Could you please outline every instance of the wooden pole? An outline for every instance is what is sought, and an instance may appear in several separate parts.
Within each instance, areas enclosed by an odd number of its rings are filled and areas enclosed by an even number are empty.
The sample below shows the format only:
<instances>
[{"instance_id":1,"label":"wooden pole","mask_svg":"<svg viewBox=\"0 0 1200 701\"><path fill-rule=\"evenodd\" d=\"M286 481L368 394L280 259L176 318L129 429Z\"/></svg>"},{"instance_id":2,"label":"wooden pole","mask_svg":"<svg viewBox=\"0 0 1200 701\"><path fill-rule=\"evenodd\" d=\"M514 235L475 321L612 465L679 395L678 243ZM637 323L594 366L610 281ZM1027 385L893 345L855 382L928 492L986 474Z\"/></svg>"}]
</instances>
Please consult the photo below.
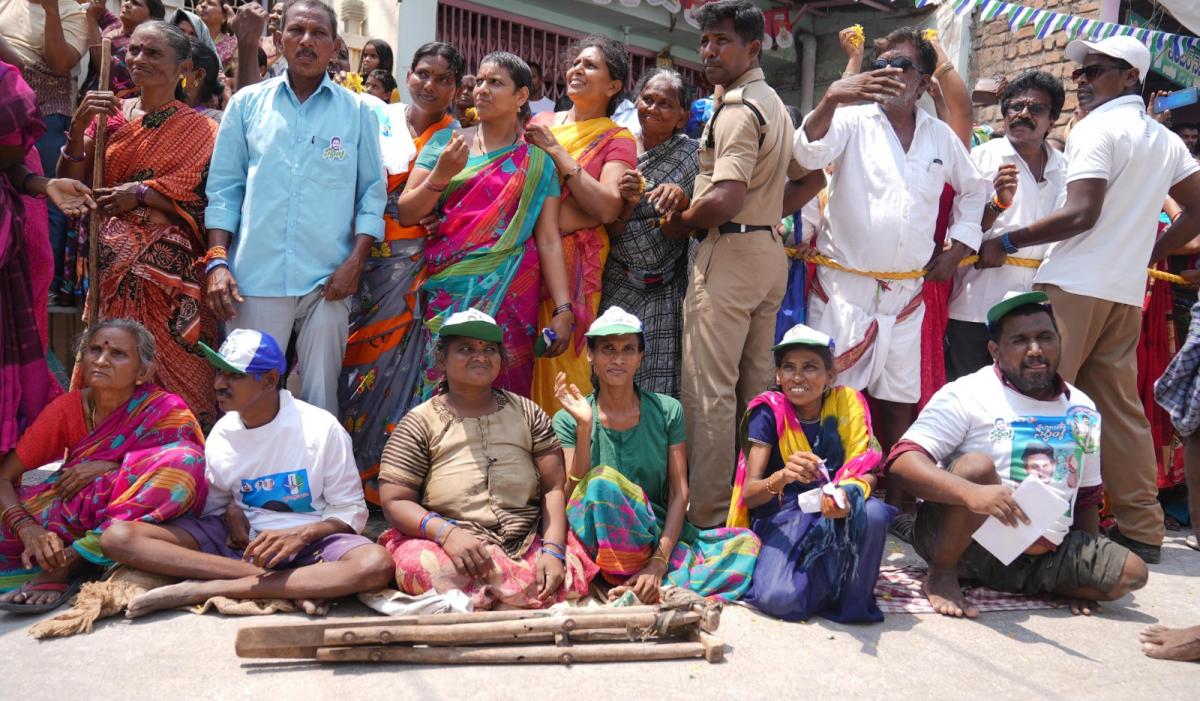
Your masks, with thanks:
<instances>
[{"instance_id":1,"label":"wooden pole","mask_svg":"<svg viewBox=\"0 0 1200 701\"><path fill-rule=\"evenodd\" d=\"M238 630L235 643L236 655L242 658L265 659L314 659L317 648L325 646L326 631L341 631L358 628L384 628L401 625L443 626L456 624L553 618L554 613L544 610L507 610L454 614L440 614L411 616L358 618L335 622L322 621L296 624L254 624L245 626ZM719 625L719 608L706 603L677 608L679 612L699 611L701 615L700 630L714 633ZM588 616L610 614L619 609L602 608L572 608L569 615L576 619ZM633 606L620 609L624 614L655 613L672 608L659 606Z\"/></svg>"},{"instance_id":2,"label":"wooden pole","mask_svg":"<svg viewBox=\"0 0 1200 701\"><path fill-rule=\"evenodd\" d=\"M542 634L571 633L575 631L615 629L622 631L658 628L662 622L665 634L671 630L700 624L701 615L692 611L635 613L627 614L618 609L610 609L606 614L578 616L570 615L540 619L452 624L448 625L399 625L326 631L324 637L325 646L403 643L438 645L453 645L507 642L518 640L523 634L538 633Z\"/></svg>"},{"instance_id":3,"label":"wooden pole","mask_svg":"<svg viewBox=\"0 0 1200 701\"><path fill-rule=\"evenodd\" d=\"M89 276L87 300L88 312L86 322L89 329L93 328L98 320L99 306L100 273L98 262L101 213L95 209L90 212L89 223ZM105 187L104 171L107 136L107 116L102 115L97 118L94 146L92 181L92 188ZM103 90L110 90L111 56L111 38L104 38L102 42L99 87Z\"/></svg>"},{"instance_id":4,"label":"wooden pole","mask_svg":"<svg viewBox=\"0 0 1200 701\"><path fill-rule=\"evenodd\" d=\"M395 645L347 647L322 647L317 650L317 660L328 662L396 662L412 664L499 664L552 663L565 664L599 662L642 661L699 658L706 658L707 651L704 642L633 643L601 643L568 647L538 646L458 647L412 647Z\"/></svg>"}]
</instances>

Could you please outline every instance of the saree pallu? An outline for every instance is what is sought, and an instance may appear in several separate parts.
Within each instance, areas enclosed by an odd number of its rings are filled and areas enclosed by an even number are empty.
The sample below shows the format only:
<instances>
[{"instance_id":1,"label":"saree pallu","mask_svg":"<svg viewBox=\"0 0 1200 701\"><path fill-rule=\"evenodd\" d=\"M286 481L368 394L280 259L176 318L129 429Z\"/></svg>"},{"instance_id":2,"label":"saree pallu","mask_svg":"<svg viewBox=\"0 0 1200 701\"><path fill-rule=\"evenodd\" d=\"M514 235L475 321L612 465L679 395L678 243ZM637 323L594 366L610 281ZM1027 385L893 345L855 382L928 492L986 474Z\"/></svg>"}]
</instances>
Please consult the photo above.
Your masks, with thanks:
<instances>
[{"instance_id":1,"label":"saree pallu","mask_svg":"<svg viewBox=\"0 0 1200 701\"><path fill-rule=\"evenodd\" d=\"M562 246L567 275L568 290L574 314L575 329L567 349L560 356L539 358L535 363L531 398L552 416L561 407L553 392L558 372L566 373L568 383L574 383L585 396L592 392L591 370L585 354L586 332L597 315L601 296L602 274L609 251L608 234L603 226L562 233ZM636 165L636 142L631 133L608 118L599 118L577 123L550 126L556 138L582 168L598 179L605 164L613 160L622 160L632 167ZM554 301L543 286L540 292L542 300L538 308L537 323L539 329L548 327L553 316ZM621 147L627 148L628 157L618 155ZM564 187L563 200L569 199L569 187Z\"/></svg>"},{"instance_id":2,"label":"saree pallu","mask_svg":"<svg viewBox=\"0 0 1200 701\"><path fill-rule=\"evenodd\" d=\"M1175 461L1173 447L1175 431L1170 416L1155 400L1154 384L1164 373L1177 349L1172 316L1173 307L1172 284L1166 280L1149 279L1143 309L1141 331L1137 347L1138 393L1149 424L1155 451L1158 488L1164 489L1183 483L1185 478L1182 464ZM1153 266L1160 271L1166 267L1160 263Z\"/></svg>"},{"instance_id":3,"label":"saree pallu","mask_svg":"<svg viewBox=\"0 0 1200 701\"><path fill-rule=\"evenodd\" d=\"M199 516L207 496L203 435L195 418L181 398L153 385L146 384L139 386L125 406L113 412L79 444L70 448L64 465L42 484L19 488L18 497L26 510L46 529L57 534L83 558L102 567L111 564L98 547L102 533L112 521L139 521L159 524L188 514ZM39 570L24 569L19 558L25 547L17 537L0 527L0 591L16 588ZM79 465L94 461L116 462L119 466L97 477L67 500L58 495L62 477Z\"/></svg>"},{"instance_id":4,"label":"saree pallu","mask_svg":"<svg viewBox=\"0 0 1200 701\"><path fill-rule=\"evenodd\" d=\"M553 597L543 602L538 599L537 561L542 545L541 536L535 536L527 550L517 558L509 557L500 546L489 543L484 545L494 565L483 581L469 575L460 574L442 548L432 541L419 538L410 538L392 528L380 536L379 543L387 549L396 566L396 579L399 590L411 595L419 595L431 590L441 593L457 588L468 595L475 610L487 610L497 604L522 609L543 608L559 602L577 600L587 595L592 578L597 574L597 568L573 534L568 530L563 583Z\"/></svg>"},{"instance_id":5,"label":"saree pallu","mask_svg":"<svg viewBox=\"0 0 1200 701\"><path fill-rule=\"evenodd\" d=\"M351 436L366 498L373 504L379 504L378 477L382 451L395 425L415 403L426 351L421 333L412 333L415 319L419 319L418 293L426 278L424 255L426 231L421 226L403 227L397 221L397 199L403 191L413 166L411 161L406 172L388 175L388 200L384 211L385 239L374 245L363 271L350 316L350 330L344 359L338 399L343 424ZM417 154L437 132L450 126L452 118L446 115L413 140Z\"/></svg>"},{"instance_id":6,"label":"saree pallu","mask_svg":"<svg viewBox=\"0 0 1200 701\"><path fill-rule=\"evenodd\" d=\"M572 531L596 563L602 576L611 584L621 584L638 572L649 562L659 543L661 528L644 489L613 467L596 466L575 487L567 506L568 521ZM699 530L686 524L670 556L663 585L683 587L703 596L728 601L738 600L749 588L760 546L758 537L749 529L727 527Z\"/></svg>"},{"instance_id":7,"label":"saree pallu","mask_svg":"<svg viewBox=\"0 0 1200 701\"><path fill-rule=\"evenodd\" d=\"M533 371L533 357L540 272L537 249L532 239L533 229L546 198L558 195L553 166L545 152L522 141L514 146L468 160L467 166L450 181L440 205L445 215L437 237L426 243L427 279L422 289L425 358L421 400L431 397L441 377L434 355L434 340L447 316L474 307L494 317L503 330L506 362L493 387L529 397Z\"/></svg>"},{"instance_id":8,"label":"saree pallu","mask_svg":"<svg viewBox=\"0 0 1200 701\"><path fill-rule=\"evenodd\" d=\"M688 240L670 240L662 235L657 212L644 196L633 212L623 232L611 240L610 254L603 271L599 312L617 305L642 320L645 339L645 353L635 377L638 386L644 390L665 394L678 398L680 393L682 310L687 284L687 262ZM677 184L690 198L696 176L699 172L698 144L680 133L641 155L638 160L638 169L646 179L648 189L663 184ZM661 282L646 284L645 279L657 279Z\"/></svg>"},{"instance_id":9,"label":"saree pallu","mask_svg":"<svg viewBox=\"0 0 1200 701\"><path fill-rule=\"evenodd\" d=\"M6 177L0 177L0 455L12 449L23 429L57 393L46 360L46 310L48 283L46 265L46 255L49 243L46 234L46 211L44 204L30 213L24 203L33 199L21 197ZM35 165L38 160L32 146L45 130L36 106L36 96L15 67L0 61L0 144L17 148L26 156L26 162ZM29 220L40 213L40 221Z\"/></svg>"},{"instance_id":10,"label":"saree pallu","mask_svg":"<svg viewBox=\"0 0 1200 701\"><path fill-rule=\"evenodd\" d=\"M200 340L214 347L218 336L217 320L203 299L204 277L199 261L206 249L202 217L205 204L204 188L208 164L215 142L216 124L180 102L175 101L128 123L121 115L110 119L105 183L109 188L128 182L142 182L173 202L174 210L170 223L154 223L135 210L103 220L99 234L100 318L129 318L139 321L153 333L157 342L156 382L184 398L203 426L212 426L217 417L213 383L214 371L197 347ZM78 365L71 384L76 389L83 383Z\"/></svg>"}]
</instances>

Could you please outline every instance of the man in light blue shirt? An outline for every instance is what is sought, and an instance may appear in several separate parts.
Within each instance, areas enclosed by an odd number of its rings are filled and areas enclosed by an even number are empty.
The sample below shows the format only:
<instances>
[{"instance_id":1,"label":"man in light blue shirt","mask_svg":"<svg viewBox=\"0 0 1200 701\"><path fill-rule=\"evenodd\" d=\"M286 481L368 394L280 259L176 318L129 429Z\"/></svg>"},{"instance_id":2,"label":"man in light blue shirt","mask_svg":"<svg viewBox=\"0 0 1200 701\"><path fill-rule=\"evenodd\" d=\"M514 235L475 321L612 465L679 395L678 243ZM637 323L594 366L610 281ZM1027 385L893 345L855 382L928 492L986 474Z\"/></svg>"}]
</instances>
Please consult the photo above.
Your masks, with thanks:
<instances>
[{"instance_id":1,"label":"man in light blue shirt","mask_svg":"<svg viewBox=\"0 0 1200 701\"><path fill-rule=\"evenodd\" d=\"M325 72L336 41L336 15L321 0L292 0L282 21L282 49L288 65L287 73L237 92L226 110L218 136L207 183L208 253L205 257L208 302L225 321L226 329L247 328L271 334L286 348L294 331L302 385L300 399L338 414L336 385L345 350L350 303L372 243L383 239L386 190L375 115L367 105L329 79Z\"/></svg>"}]
</instances>

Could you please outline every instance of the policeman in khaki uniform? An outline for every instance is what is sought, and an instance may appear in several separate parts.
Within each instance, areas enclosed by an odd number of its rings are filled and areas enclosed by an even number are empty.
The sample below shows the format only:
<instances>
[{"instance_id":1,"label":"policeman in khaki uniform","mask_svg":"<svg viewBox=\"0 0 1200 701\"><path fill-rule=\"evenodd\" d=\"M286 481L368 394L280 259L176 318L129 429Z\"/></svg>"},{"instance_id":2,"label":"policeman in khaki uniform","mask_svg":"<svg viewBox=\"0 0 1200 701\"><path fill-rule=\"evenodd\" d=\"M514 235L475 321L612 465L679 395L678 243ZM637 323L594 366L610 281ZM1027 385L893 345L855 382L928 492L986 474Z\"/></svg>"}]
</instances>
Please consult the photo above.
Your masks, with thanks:
<instances>
[{"instance_id":1,"label":"policeman in khaki uniform","mask_svg":"<svg viewBox=\"0 0 1200 701\"><path fill-rule=\"evenodd\" d=\"M773 383L772 347L777 314L787 285L787 260L783 245L772 229L781 219L791 157L792 120L759 66L764 23L762 12L746 0L723 0L705 5L696 13L702 28L700 53L708 80L725 91L701 137L700 172L690 208L669 215L663 226L666 236L678 236L692 230L703 239L697 249L684 304L682 394L689 446L690 521L703 529L724 524L731 494L731 479L736 460L736 422L750 399Z\"/></svg>"}]
</instances>

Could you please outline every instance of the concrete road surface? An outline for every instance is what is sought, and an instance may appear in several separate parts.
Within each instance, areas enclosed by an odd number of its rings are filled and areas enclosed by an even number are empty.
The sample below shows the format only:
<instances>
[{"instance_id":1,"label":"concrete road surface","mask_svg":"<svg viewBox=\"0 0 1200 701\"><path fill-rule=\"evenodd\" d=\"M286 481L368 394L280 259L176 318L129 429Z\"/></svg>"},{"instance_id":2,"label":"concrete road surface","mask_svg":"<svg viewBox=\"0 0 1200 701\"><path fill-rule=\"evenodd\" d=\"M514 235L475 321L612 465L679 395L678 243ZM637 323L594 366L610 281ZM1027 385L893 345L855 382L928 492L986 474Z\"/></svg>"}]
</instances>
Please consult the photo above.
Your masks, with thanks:
<instances>
[{"instance_id":1,"label":"concrete road surface","mask_svg":"<svg viewBox=\"0 0 1200 701\"><path fill-rule=\"evenodd\" d=\"M1200 554L1182 545L1182 532L1170 532L1163 563L1153 567L1148 587L1086 619L1061 610L985 614L979 621L951 620L932 615L891 615L880 625L849 626L818 620L802 624L777 622L738 605L726 608L718 635L727 643L725 664L696 661L559 666L440 667L385 665L330 666L238 660L233 651L236 628L265 621L171 612L136 621L113 619L101 622L92 634L38 643L24 632L36 619L0 613L0 699L209 699L421 699L599 699L942 698L985 698L1001 693L1010 698L1118 699L1125 701L1198 698L1200 664L1157 661L1142 656L1135 634L1144 626L1156 622L1172 626L1200 624ZM920 562L907 550L890 542L886 559L896 565ZM368 613L357 601L336 605L331 615L341 617Z\"/></svg>"}]
</instances>

